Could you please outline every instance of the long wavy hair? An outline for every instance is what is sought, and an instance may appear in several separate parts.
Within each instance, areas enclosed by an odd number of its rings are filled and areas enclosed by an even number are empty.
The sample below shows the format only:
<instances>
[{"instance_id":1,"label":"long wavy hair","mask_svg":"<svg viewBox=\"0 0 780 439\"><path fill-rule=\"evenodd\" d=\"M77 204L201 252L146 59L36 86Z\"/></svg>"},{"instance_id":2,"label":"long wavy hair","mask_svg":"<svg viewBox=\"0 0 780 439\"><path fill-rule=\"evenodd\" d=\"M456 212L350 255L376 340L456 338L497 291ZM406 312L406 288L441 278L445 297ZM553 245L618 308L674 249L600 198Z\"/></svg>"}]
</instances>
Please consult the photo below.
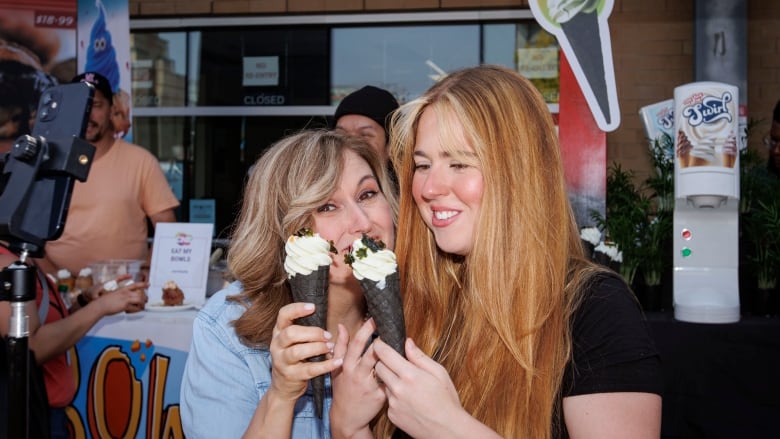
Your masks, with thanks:
<instances>
[{"instance_id":1,"label":"long wavy hair","mask_svg":"<svg viewBox=\"0 0 780 439\"><path fill-rule=\"evenodd\" d=\"M448 370L465 409L477 419L507 438L549 438L560 423L560 389L564 370L571 353L570 321L584 284L598 268L584 259L578 231L565 187L557 135L552 117L541 95L529 81L509 69L485 65L451 73L421 97L401 107L393 119L391 135L393 160L399 178L401 198L399 209L397 252L408 335L425 351ZM452 123L460 123L467 141L474 149L476 160L465 157L481 170L485 185L472 248L466 257L441 252L411 197L414 162L415 137L419 120L424 110L432 108L438 118L441 144L457 157L463 143L453 135ZM390 437L394 429L384 413L376 425L377 437Z\"/></svg>"},{"instance_id":2,"label":"long wavy hair","mask_svg":"<svg viewBox=\"0 0 780 439\"><path fill-rule=\"evenodd\" d=\"M228 299L246 304L247 310L234 323L236 333L246 345L264 347L269 346L278 309L293 301L283 264L285 257L284 247L288 237L300 229L311 225L313 211L325 202L336 189L344 169L346 151L352 151L368 163L395 215L397 211L397 201L385 167L372 147L361 139L326 130L308 130L284 138L273 145L259 158L251 170L244 192L242 208L233 229L228 255L228 269L242 285L242 292Z\"/></svg>"}]
</instances>

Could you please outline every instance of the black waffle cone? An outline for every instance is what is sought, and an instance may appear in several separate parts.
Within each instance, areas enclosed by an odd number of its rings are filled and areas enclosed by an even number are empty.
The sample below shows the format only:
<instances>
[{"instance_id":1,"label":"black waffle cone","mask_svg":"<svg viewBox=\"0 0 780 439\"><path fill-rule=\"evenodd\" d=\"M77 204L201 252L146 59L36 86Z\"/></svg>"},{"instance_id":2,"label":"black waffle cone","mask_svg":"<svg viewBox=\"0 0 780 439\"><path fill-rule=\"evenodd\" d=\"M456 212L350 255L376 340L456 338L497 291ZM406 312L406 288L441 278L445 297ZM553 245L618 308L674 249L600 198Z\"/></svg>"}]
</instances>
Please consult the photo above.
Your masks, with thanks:
<instances>
[{"instance_id":1,"label":"black waffle cone","mask_svg":"<svg viewBox=\"0 0 780 439\"><path fill-rule=\"evenodd\" d=\"M313 393L314 402L315 406L315 413L318 418L322 419L323 415L323 411L325 390L325 375L320 375L315 377L310 380ZM325 356L319 356L316 358L322 357L323 360Z\"/></svg>"},{"instance_id":2,"label":"black waffle cone","mask_svg":"<svg viewBox=\"0 0 780 439\"><path fill-rule=\"evenodd\" d=\"M315 313L295 320L298 325L315 326L326 330L327 318L327 304L329 280L329 266L320 266L318 270L306 275L299 274L288 279L294 301L313 303L315 307ZM325 389L325 379L324 374L310 379L314 398L316 415L321 419L323 415L323 409ZM308 361L325 361L325 355L319 355L309 359Z\"/></svg>"},{"instance_id":3,"label":"black waffle cone","mask_svg":"<svg viewBox=\"0 0 780 439\"><path fill-rule=\"evenodd\" d=\"M295 323L306 326L315 326L326 329L327 317L327 304L329 280L329 266L320 266L317 270L307 275L298 274L288 279L294 302L306 302L315 304L315 310L313 314L297 319Z\"/></svg>"},{"instance_id":4,"label":"black waffle cone","mask_svg":"<svg viewBox=\"0 0 780 439\"><path fill-rule=\"evenodd\" d=\"M401 298L399 276L397 272L386 277L384 288L378 288L378 282L365 278L359 281L363 289L367 304L368 312L374 320L377 328L377 332L381 339L405 357L404 345L406 336L405 331L405 323Z\"/></svg>"}]
</instances>

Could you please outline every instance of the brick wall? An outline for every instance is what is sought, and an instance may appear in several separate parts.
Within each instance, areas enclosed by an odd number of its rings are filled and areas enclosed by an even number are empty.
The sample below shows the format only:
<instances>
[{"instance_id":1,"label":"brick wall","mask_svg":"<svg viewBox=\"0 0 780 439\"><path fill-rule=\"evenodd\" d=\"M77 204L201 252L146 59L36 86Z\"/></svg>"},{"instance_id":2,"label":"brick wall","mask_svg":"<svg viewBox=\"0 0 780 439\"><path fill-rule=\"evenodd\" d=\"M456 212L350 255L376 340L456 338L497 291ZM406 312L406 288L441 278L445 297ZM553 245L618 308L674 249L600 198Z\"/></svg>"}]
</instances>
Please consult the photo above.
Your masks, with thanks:
<instances>
[{"instance_id":1,"label":"brick wall","mask_svg":"<svg viewBox=\"0 0 780 439\"><path fill-rule=\"evenodd\" d=\"M621 127L607 135L607 162L620 162L623 168L636 170L638 179L644 179L650 169L644 128L638 116L638 109L642 106L672 97L674 87L693 80L694 62L693 54L694 0L615 0L610 22L618 94L622 117ZM527 0L129 0L131 17L226 15L247 14L322 13L472 9L527 8ZM765 154L761 140L766 133L774 104L780 97L780 2L773 0L746 0L748 4L748 107L750 119L766 120L757 126L750 140L750 146Z\"/></svg>"},{"instance_id":2,"label":"brick wall","mask_svg":"<svg viewBox=\"0 0 780 439\"><path fill-rule=\"evenodd\" d=\"M607 163L619 162L623 168L635 170L638 179L644 180L650 168L647 137L638 112L640 107L674 97L673 90L675 86L692 81L694 76L693 53L694 12L693 1L674 1L617 0L609 21L612 38L612 45L618 96L621 113L621 126L607 135Z\"/></svg>"},{"instance_id":3,"label":"brick wall","mask_svg":"<svg viewBox=\"0 0 780 439\"><path fill-rule=\"evenodd\" d=\"M760 140L768 133L771 122L772 112L776 103L780 98L780 2L773 0L749 0L748 5L748 86L749 118L763 121L755 129L755 133L751 135L750 144L766 156L766 150Z\"/></svg>"}]
</instances>

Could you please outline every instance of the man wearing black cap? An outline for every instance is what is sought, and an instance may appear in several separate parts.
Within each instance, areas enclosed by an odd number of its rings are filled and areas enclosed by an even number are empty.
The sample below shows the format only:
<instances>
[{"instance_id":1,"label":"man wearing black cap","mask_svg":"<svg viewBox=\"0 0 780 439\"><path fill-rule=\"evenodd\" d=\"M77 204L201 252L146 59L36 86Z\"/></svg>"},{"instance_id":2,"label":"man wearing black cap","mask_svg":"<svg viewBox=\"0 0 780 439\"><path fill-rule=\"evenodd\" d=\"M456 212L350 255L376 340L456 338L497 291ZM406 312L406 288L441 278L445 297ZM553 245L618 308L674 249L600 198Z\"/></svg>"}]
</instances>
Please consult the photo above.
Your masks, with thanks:
<instances>
[{"instance_id":1,"label":"man wearing black cap","mask_svg":"<svg viewBox=\"0 0 780 439\"><path fill-rule=\"evenodd\" d=\"M109 82L104 76L94 72L87 72L74 77L73 82L88 82L96 88L85 137L97 150L86 182L76 182L73 189L69 211L63 234L59 239L47 243L45 259L40 264L47 272L54 273L61 269L68 269L74 276L92 262L109 259L134 259L149 260L147 218L154 225L159 222L175 222L174 210L179 204L162 172L158 160L148 150L115 137L115 129L111 121L113 91ZM92 298L84 297L87 302Z\"/></svg>"},{"instance_id":2,"label":"man wearing black cap","mask_svg":"<svg viewBox=\"0 0 780 439\"><path fill-rule=\"evenodd\" d=\"M337 107L334 117L334 129L351 135L362 138L375 148L384 162L389 164L388 139L388 134L387 130L390 114L400 106L397 101L389 91L372 86L366 86L345 97Z\"/></svg>"},{"instance_id":3,"label":"man wearing black cap","mask_svg":"<svg viewBox=\"0 0 780 439\"><path fill-rule=\"evenodd\" d=\"M95 157L96 159L110 148L112 143L106 135L111 130L113 138L113 127L110 122L110 112L113 99L113 93L109 81L103 76L98 73L92 72L87 72L75 77L71 82L85 82L93 85L96 90L86 134L84 139L95 145L97 149ZM109 117L104 117L105 112ZM108 146L103 148L100 146Z\"/></svg>"}]
</instances>

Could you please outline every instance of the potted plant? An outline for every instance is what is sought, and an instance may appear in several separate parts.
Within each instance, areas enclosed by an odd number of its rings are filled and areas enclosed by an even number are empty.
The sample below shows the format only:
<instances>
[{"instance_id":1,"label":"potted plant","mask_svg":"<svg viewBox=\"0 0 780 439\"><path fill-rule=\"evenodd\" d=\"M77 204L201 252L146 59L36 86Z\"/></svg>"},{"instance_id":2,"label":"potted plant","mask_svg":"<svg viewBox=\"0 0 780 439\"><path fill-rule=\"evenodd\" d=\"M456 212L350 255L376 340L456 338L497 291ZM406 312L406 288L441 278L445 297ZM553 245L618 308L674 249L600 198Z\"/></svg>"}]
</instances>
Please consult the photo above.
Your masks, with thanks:
<instances>
[{"instance_id":1,"label":"potted plant","mask_svg":"<svg viewBox=\"0 0 780 439\"><path fill-rule=\"evenodd\" d=\"M671 308L672 302L671 298L672 294L671 284L666 288L662 288L662 276L667 269L671 269L671 246L673 227L674 189L674 163L671 151L673 142L670 136L665 134L653 142L653 146L650 150L650 157L655 173L650 175L644 183L651 192L650 197L650 209L647 213L648 222L644 223L638 232L638 236L644 255L639 268L643 278L645 307L650 310L657 310L663 308Z\"/></svg>"},{"instance_id":2,"label":"potted plant","mask_svg":"<svg viewBox=\"0 0 780 439\"><path fill-rule=\"evenodd\" d=\"M758 200L751 208L748 215L743 215L743 229L749 244L747 251L748 268L755 278L755 286L756 290L754 295L753 310L755 314L765 315L774 313L772 305L776 300L780 262L780 201L776 197L770 200ZM780 184L775 184L775 189L780 190Z\"/></svg>"},{"instance_id":3,"label":"potted plant","mask_svg":"<svg viewBox=\"0 0 780 439\"><path fill-rule=\"evenodd\" d=\"M655 172L648 177L642 185L635 185L633 172L622 169L618 163L610 166L607 179L607 192L606 215L602 216L598 211L591 211L591 218L599 228L603 230L607 240L615 243L622 256L619 272L630 285L639 290L636 276L639 271L643 280L641 299L646 309L655 310L661 308L662 298L661 278L665 270L670 263L670 254L668 250L673 224L673 180L674 166L672 157L666 153L667 146L660 140L656 140L650 150L650 157Z\"/></svg>"},{"instance_id":4,"label":"potted plant","mask_svg":"<svg viewBox=\"0 0 780 439\"><path fill-rule=\"evenodd\" d=\"M645 182L648 188L654 192L652 196L655 200L656 208L657 212L672 212L674 208L674 181L673 140L668 134L663 133L658 139L654 140L652 148L650 148L650 160L656 173L650 175Z\"/></svg>"},{"instance_id":5,"label":"potted plant","mask_svg":"<svg viewBox=\"0 0 780 439\"><path fill-rule=\"evenodd\" d=\"M739 210L742 215L750 212L752 206L755 201L766 199L777 196L777 193L771 193L772 179L773 177L767 172L765 159L760 156L756 151L748 148L743 148L740 152L740 203Z\"/></svg>"},{"instance_id":6,"label":"potted plant","mask_svg":"<svg viewBox=\"0 0 780 439\"><path fill-rule=\"evenodd\" d=\"M658 211L647 223L642 224L638 232L639 246L642 251L642 258L639 264L639 270L642 276L643 293L641 299L646 310L655 311L671 306L671 288L664 289L662 285L662 276L670 262L669 248L668 244L672 232L673 224L672 211Z\"/></svg>"},{"instance_id":7,"label":"potted plant","mask_svg":"<svg viewBox=\"0 0 780 439\"><path fill-rule=\"evenodd\" d=\"M772 312L770 308L770 299L777 299L777 290L780 277L778 270L780 266L780 199L780 180L768 172L765 158L752 149L744 147L740 152L740 287L740 293L743 309L747 304L754 314L765 315ZM750 119L747 130L748 136L763 122Z\"/></svg>"},{"instance_id":8,"label":"potted plant","mask_svg":"<svg viewBox=\"0 0 780 439\"><path fill-rule=\"evenodd\" d=\"M649 201L635 185L633 171L623 169L619 163L613 163L608 170L606 193L606 211L603 217L600 212L594 210L590 212L591 218L595 223L605 234L605 241L614 243L622 254L622 262L620 266L620 273L628 284L632 286L641 256L641 251L637 242L638 225L646 220L646 215L649 205Z\"/></svg>"}]
</instances>

